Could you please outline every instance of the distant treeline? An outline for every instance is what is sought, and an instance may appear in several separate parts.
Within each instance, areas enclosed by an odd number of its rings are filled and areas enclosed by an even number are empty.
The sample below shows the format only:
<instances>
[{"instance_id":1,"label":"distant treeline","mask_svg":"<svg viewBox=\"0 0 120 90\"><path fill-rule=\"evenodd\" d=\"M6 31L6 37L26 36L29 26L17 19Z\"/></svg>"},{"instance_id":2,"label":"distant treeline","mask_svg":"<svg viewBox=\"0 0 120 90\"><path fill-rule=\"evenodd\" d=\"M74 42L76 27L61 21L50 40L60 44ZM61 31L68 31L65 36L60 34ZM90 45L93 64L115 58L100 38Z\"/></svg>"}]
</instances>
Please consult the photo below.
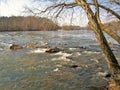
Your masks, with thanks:
<instances>
[{"instance_id":1,"label":"distant treeline","mask_svg":"<svg viewBox=\"0 0 120 90\"><path fill-rule=\"evenodd\" d=\"M74 26L70 25L68 25L60 27L64 30L87 30L87 27Z\"/></svg>"},{"instance_id":2,"label":"distant treeline","mask_svg":"<svg viewBox=\"0 0 120 90\"><path fill-rule=\"evenodd\" d=\"M84 27L69 25L67 25L59 26L58 24L47 18L40 17L30 16L22 17L24 16L13 16L11 17L0 17L0 31L21 31L19 30L27 31L41 30L40 31L46 30L44 31L51 30L60 30L58 29L67 30L91 30L90 25L89 27L89 23L88 22L88 26ZM120 21L112 21L114 22L106 23L104 25L113 30L120 30Z\"/></svg>"},{"instance_id":3,"label":"distant treeline","mask_svg":"<svg viewBox=\"0 0 120 90\"><path fill-rule=\"evenodd\" d=\"M60 26L59 26L51 20L50 19L38 17L30 16L25 17L19 16L15 17L17 16L14 16L10 17L0 17L0 31L11 30L56 30L60 29Z\"/></svg>"},{"instance_id":4,"label":"distant treeline","mask_svg":"<svg viewBox=\"0 0 120 90\"><path fill-rule=\"evenodd\" d=\"M110 21L112 22L104 23L105 27L106 27L111 30L116 31L120 31L120 21ZM91 28L89 24L89 22L87 28L86 26L87 30L91 30Z\"/></svg>"},{"instance_id":5,"label":"distant treeline","mask_svg":"<svg viewBox=\"0 0 120 90\"><path fill-rule=\"evenodd\" d=\"M113 21L111 22L103 24L110 29L113 30L120 30L120 21Z\"/></svg>"}]
</instances>

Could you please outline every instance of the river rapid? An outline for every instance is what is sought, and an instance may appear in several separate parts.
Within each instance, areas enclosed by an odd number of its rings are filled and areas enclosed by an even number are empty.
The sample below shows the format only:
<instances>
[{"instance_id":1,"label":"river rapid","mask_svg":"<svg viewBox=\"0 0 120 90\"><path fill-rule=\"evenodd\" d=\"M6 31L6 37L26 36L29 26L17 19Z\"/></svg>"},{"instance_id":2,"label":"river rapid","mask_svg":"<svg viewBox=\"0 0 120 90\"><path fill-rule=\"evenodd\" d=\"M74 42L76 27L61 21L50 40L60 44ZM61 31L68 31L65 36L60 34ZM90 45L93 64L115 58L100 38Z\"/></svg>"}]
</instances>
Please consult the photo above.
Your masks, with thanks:
<instances>
[{"instance_id":1,"label":"river rapid","mask_svg":"<svg viewBox=\"0 0 120 90\"><path fill-rule=\"evenodd\" d=\"M27 31L5 32L0 32L0 90L104 90L104 89L107 85L109 81L109 78L106 78L105 75L110 73L109 69L108 71L106 60L105 62L104 56L96 41L94 33L92 31L82 30L66 31L60 30L58 31ZM107 35L105 35L118 61L120 64L120 46L117 42L112 39ZM46 53L45 51L53 47L57 47L61 49L59 52L53 53ZM10 45L14 43L23 47L23 49L17 50L10 50ZM42 45L42 47L30 47L29 48L30 44L35 44Z\"/></svg>"}]
</instances>

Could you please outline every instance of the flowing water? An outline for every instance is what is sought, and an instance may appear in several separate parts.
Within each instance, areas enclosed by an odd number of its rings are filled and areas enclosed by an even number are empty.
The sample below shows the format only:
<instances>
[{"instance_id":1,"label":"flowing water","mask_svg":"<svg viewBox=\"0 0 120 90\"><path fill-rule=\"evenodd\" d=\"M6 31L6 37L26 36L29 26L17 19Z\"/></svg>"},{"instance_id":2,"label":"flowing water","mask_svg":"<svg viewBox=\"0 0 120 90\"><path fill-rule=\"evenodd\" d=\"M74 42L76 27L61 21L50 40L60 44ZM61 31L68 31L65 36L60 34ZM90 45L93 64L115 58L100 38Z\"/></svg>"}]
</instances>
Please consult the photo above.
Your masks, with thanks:
<instances>
[{"instance_id":1,"label":"flowing water","mask_svg":"<svg viewBox=\"0 0 120 90\"><path fill-rule=\"evenodd\" d=\"M59 31L30 31L8 32L0 32L0 90L100 90L99 88L106 86L109 80L109 79L105 78L105 73L109 73L106 62L105 63L104 57L97 43L94 35L92 31L86 31L88 30L80 31L75 30L73 31L65 31L61 30ZM56 46L63 50L59 51L61 52L55 53L48 53L44 52L49 48L45 47L29 48L25 46L29 43L36 43L43 44L48 43L46 44L50 47L56 47ZM112 39L110 37L106 35L107 39L111 42L112 42L112 48L119 62L120 62L120 46ZM14 51L9 49L10 45L14 43L18 45L23 46L23 49L18 50ZM77 67L72 67L73 65L77 65Z\"/></svg>"}]
</instances>

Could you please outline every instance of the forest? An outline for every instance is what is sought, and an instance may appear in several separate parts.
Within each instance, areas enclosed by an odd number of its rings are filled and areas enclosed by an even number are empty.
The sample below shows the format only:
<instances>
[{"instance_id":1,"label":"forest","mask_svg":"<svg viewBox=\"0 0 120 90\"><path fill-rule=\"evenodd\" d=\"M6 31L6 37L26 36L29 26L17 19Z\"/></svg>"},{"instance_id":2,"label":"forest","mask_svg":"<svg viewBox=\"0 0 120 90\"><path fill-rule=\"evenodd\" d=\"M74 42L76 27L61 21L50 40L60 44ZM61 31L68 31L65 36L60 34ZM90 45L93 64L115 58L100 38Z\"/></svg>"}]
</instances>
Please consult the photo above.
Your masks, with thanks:
<instances>
[{"instance_id":1,"label":"forest","mask_svg":"<svg viewBox=\"0 0 120 90\"><path fill-rule=\"evenodd\" d=\"M29 31L32 30L30 31L35 30L58 30L60 27L55 23L51 20L50 19L38 17L30 16L25 17L19 16L15 17L17 16L14 16L10 17L0 17L0 30L3 31L9 31L7 30L14 31L19 31L20 30Z\"/></svg>"},{"instance_id":2,"label":"forest","mask_svg":"<svg viewBox=\"0 0 120 90\"><path fill-rule=\"evenodd\" d=\"M50 19L43 17L27 16L26 17L20 16L12 16L10 17L0 17L0 31L23 31L21 30L26 31L42 31L46 30L44 31L55 30L60 30L58 29L67 30L91 30L90 25L89 27L89 22L87 26L83 27L72 25L65 25L61 26L56 23ZM111 21L113 22L104 23L105 26L110 28L115 31L117 30L117 32L120 28L119 23L120 25L120 22L118 21Z\"/></svg>"}]
</instances>

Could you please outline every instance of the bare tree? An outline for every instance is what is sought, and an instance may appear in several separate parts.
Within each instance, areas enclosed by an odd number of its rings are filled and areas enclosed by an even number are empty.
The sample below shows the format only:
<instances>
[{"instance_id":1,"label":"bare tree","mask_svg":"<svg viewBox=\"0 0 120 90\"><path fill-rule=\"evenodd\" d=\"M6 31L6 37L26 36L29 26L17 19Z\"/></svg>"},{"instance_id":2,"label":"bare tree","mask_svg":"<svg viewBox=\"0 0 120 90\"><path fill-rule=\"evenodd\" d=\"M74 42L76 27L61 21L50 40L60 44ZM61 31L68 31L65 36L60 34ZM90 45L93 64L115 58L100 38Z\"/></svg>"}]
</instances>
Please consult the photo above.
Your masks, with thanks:
<instances>
[{"instance_id":1,"label":"bare tree","mask_svg":"<svg viewBox=\"0 0 120 90\"><path fill-rule=\"evenodd\" d=\"M120 42L120 37L115 33L110 30L107 29L102 23L100 17L100 8L101 8L109 12L113 15L120 20L120 15L118 13L111 9L107 7L102 5L103 4L98 4L100 3L96 0L92 0L92 2L90 2L87 0L73 0L75 1L70 3L66 2L66 3L64 2L60 3L60 2L48 7L44 10L39 10L39 12L35 14L47 13L45 12L49 13L53 11L52 10L58 9L57 10L55 14L56 17L58 17L62 11L63 10L67 8L67 9L71 9L71 8L73 9L75 7L82 7L83 9L86 13L90 23L90 25L92 28L96 36L98 42L103 52L109 68L114 76L115 76L114 79L115 83L119 86L120 86L120 68L119 64L110 47L108 44L108 43L102 31L103 30L107 33L113 38L118 41L119 44ZM91 5L94 5L95 10L94 11L91 7ZM120 2L114 0L113 2L117 4ZM57 0L56 1L57 3ZM120 87L119 88L120 90Z\"/></svg>"},{"instance_id":2,"label":"bare tree","mask_svg":"<svg viewBox=\"0 0 120 90\"><path fill-rule=\"evenodd\" d=\"M63 1L61 0L48 0L51 1L55 4L52 4L52 5L45 8L44 10L39 10L41 9L36 8L33 10L27 7L26 8L27 10L35 15L39 15L38 14L40 15L44 13L48 14L46 15L51 15L52 12L52 16L56 17L60 17L61 14L63 10L71 9L72 14L71 15L71 21L70 19L71 23L73 19L72 20L73 16L74 11L75 12L74 8L77 7L79 7L79 5L73 0L73 2L64 2L64 0ZM105 32L118 42L120 45L120 37L113 31L104 26L101 22L100 24L101 26L103 31ZM98 7L105 10L106 11L110 13L118 19L120 20L120 15L116 12L115 11L115 10L110 9L110 8L98 3ZM87 2L87 4L94 6L95 6L95 4L91 2ZM119 1L117 0L118 1L115 0L111 0L113 1L108 1L114 3ZM56 4L57 1L62 1L57 3ZM39 1L41 0L36 0Z\"/></svg>"}]
</instances>

